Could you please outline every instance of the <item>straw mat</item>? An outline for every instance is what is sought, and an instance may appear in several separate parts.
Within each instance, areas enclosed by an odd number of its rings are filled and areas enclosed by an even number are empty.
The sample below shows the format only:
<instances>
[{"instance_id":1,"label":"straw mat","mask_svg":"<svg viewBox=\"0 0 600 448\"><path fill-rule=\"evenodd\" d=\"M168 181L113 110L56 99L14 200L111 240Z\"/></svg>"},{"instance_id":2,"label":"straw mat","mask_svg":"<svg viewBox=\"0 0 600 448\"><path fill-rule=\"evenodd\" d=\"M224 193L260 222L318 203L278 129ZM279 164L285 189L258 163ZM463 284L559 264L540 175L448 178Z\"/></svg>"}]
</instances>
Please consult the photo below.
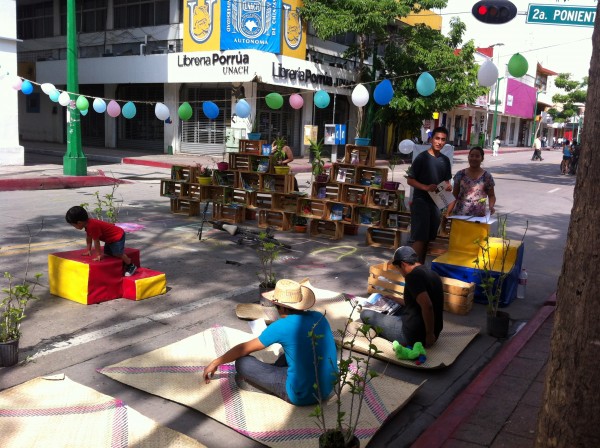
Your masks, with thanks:
<instances>
[{"instance_id":1,"label":"straw mat","mask_svg":"<svg viewBox=\"0 0 600 448\"><path fill-rule=\"evenodd\" d=\"M234 379L235 372L233 363L220 366L211 382L206 385L202 378L204 367L213 359L237 344L254 338L251 334L225 327L214 327L208 330L175 343L102 369L100 372L116 380L145 391L191 407L234 429L238 432L269 446L276 447L311 448L318 445L319 430L313 417L309 416L315 406L296 407L274 396L239 389ZM390 414L404 405L420 387L388 377L378 377L368 384L357 433L364 447ZM325 412L331 422L335 415L335 401L331 400L326 404ZM274 362L274 356L269 352L265 358ZM343 398L343 403L347 404L349 400Z\"/></svg>"},{"instance_id":2,"label":"straw mat","mask_svg":"<svg viewBox=\"0 0 600 448\"><path fill-rule=\"evenodd\" d=\"M3 448L43 447L84 447L88 448L121 447L168 448L200 448L204 445L180 433L160 425L130 408L121 401L75 382L62 374L44 378L40 377L1 392L0 397L0 432Z\"/></svg>"}]
</instances>

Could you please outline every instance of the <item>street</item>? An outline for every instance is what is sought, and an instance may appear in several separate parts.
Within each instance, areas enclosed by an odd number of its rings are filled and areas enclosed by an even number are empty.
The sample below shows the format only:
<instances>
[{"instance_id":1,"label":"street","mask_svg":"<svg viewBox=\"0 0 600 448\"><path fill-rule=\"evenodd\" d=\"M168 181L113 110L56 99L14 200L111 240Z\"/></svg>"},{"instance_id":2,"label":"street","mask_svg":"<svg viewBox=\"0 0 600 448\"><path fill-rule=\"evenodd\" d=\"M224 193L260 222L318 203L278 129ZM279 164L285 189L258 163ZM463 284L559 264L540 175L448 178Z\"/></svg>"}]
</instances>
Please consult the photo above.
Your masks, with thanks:
<instances>
[{"instance_id":1,"label":"street","mask_svg":"<svg viewBox=\"0 0 600 448\"><path fill-rule=\"evenodd\" d=\"M236 318L234 311L236 303L249 303L258 300L257 278L258 259L252 248L234 244L234 239L226 233L205 227L202 242L196 237L200 218L170 214L168 199L159 196L161 178L169 178L169 169L142 166L113 164L93 166L126 181L115 190L116 197L122 200L119 222L130 224L126 246L140 249L142 266L167 273L168 294L138 302L123 299L87 306L50 295L46 287L37 291L42 299L32 306L22 326L21 359L29 358L28 362L13 368L0 368L0 390L39 376L62 372L73 380L120 399L138 411L162 424L184 433L211 447L257 447L261 445L193 410L124 385L98 373L97 369L185 338L217 324L249 331L247 323ZM497 212L508 215L507 228L509 238L521 240L526 228L524 265L529 275L526 299L513 302L508 308L516 327L529 319L555 289L560 271L573 200L574 176L561 176L559 167L562 156L560 151L543 151L543 162L530 162L531 153L527 151L486 157L482 166L491 172L496 182ZM47 286L47 254L85 248L85 233L74 229L65 222L64 213L72 206L88 202L93 209L96 190L102 196L112 191L111 186L68 190L24 191L0 192L4 212L0 216L0 262L3 270L21 278L27 266L29 234L31 238L29 274L43 272L42 283ZM385 447L408 446L441 412L501 347L501 342L481 333L450 368L437 371L412 370L377 362L375 370L415 384L428 380L406 407L392 418L372 440L370 446ZM316 287L365 296L369 266L389 259L393 251L365 245L365 229L361 228L358 235L332 241L289 232L277 232L276 237L291 246L276 263L278 278L309 278ZM466 325L485 327L485 306L476 304L467 316L445 315L448 320ZM454 159L453 173L466 166L467 155L458 155ZM62 163L55 158L49 162L47 156L27 157L28 163ZM301 189L307 188L308 172L297 175ZM396 181L402 177L406 165L396 166ZM242 224L251 228L254 222Z\"/></svg>"}]
</instances>

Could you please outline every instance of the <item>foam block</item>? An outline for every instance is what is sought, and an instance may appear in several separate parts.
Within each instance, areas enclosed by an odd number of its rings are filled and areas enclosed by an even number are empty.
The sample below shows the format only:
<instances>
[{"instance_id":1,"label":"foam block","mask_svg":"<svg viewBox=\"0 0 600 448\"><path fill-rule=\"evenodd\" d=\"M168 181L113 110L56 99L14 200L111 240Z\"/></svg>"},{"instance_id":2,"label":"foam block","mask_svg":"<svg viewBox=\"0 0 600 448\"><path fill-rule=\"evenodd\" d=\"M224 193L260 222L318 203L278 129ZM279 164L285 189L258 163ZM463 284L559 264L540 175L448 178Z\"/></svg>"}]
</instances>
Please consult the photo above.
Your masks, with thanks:
<instances>
[{"instance_id":1,"label":"foam block","mask_svg":"<svg viewBox=\"0 0 600 448\"><path fill-rule=\"evenodd\" d=\"M116 299L121 297L123 273L123 264L121 259L107 256L100 261L92 261L92 257L82 255L85 250L79 250L49 254L48 259L48 271L50 291L51 294L83 304L93 304ZM140 266L140 253L138 249L126 248L125 252L136 266Z\"/></svg>"},{"instance_id":2,"label":"foam block","mask_svg":"<svg viewBox=\"0 0 600 448\"><path fill-rule=\"evenodd\" d=\"M136 270L135 274L129 277L123 277L122 282L122 297L131 300L136 300L136 301L145 299L166 293L166 277L165 273L141 267Z\"/></svg>"}]
</instances>

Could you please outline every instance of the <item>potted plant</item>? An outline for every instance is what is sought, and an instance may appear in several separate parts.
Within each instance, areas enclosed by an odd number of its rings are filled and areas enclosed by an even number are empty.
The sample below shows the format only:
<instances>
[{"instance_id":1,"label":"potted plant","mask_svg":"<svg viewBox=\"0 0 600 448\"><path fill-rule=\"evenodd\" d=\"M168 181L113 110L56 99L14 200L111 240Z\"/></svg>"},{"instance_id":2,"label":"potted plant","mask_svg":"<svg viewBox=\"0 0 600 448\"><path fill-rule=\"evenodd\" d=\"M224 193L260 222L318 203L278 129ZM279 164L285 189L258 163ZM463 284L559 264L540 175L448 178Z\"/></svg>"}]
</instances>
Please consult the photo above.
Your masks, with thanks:
<instances>
[{"instance_id":1,"label":"potted plant","mask_svg":"<svg viewBox=\"0 0 600 448\"><path fill-rule=\"evenodd\" d=\"M292 222L294 227L294 232L299 233L306 233L307 227L308 222L306 218L298 215L294 214L292 218Z\"/></svg>"},{"instance_id":2,"label":"potted plant","mask_svg":"<svg viewBox=\"0 0 600 448\"><path fill-rule=\"evenodd\" d=\"M217 167L218 171L227 171L229 168L229 163L226 161L225 160L227 153L225 150L222 154L222 159L221 161L217 163Z\"/></svg>"},{"instance_id":3,"label":"potted plant","mask_svg":"<svg viewBox=\"0 0 600 448\"><path fill-rule=\"evenodd\" d=\"M383 189L394 190L398 190L400 183L398 182L394 182L394 170L396 166L401 162L400 158L397 154L393 154L388 161L388 166L391 172L391 181L384 182Z\"/></svg>"},{"instance_id":4,"label":"potted plant","mask_svg":"<svg viewBox=\"0 0 600 448\"><path fill-rule=\"evenodd\" d=\"M17 282L9 272L5 272L4 277L8 283L8 287L2 288L3 298L0 304L0 367L7 367L15 365L18 361L19 340L21 335L20 325L23 320L26 316L25 311L28 304L31 300L35 300L39 298L34 293L39 279L42 275L41 273L35 274L35 282L30 282L27 278L27 271L22 282Z\"/></svg>"},{"instance_id":5,"label":"potted plant","mask_svg":"<svg viewBox=\"0 0 600 448\"><path fill-rule=\"evenodd\" d=\"M325 169L325 163L322 157L323 145L323 139L319 140L321 141L315 142L309 139L310 146L310 150L313 156L311 163L312 167L312 173L315 177L315 181L318 183L326 183L329 177Z\"/></svg>"},{"instance_id":6,"label":"potted plant","mask_svg":"<svg viewBox=\"0 0 600 448\"><path fill-rule=\"evenodd\" d=\"M259 131L259 120L256 114L254 116L250 116L249 120L248 118L249 123L250 131L248 134L248 139L251 140L260 140L261 134Z\"/></svg>"},{"instance_id":7,"label":"potted plant","mask_svg":"<svg viewBox=\"0 0 600 448\"><path fill-rule=\"evenodd\" d=\"M318 426L322 433L319 439L319 448L357 448L361 445L355 433L359 421L367 384L379 374L369 368L374 355L382 352L372 343L381 330L366 323L356 325L349 317L346 321L344 329L336 330L341 337L338 359L338 373L332 378L333 384L333 397L329 400L334 400L336 405L336 413L334 423L328 422L322 399L310 415L316 417ZM366 358L352 351L357 337L365 337L369 343L369 351ZM320 336L314 334L315 325L309 332L313 345L313 354L316 359L316 352L314 348ZM315 388L318 397L321 397L317 373ZM352 306L351 317L359 305L351 301ZM343 398L349 398L350 402L343 406ZM350 397L342 397L344 392L350 393ZM315 370L319 360L314 359Z\"/></svg>"},{"instance_id":8,"label":"potted plant","mask_svg":"<svg viewBox=\"0 0 600 448\"><path fill-rule=\"evenodd\" d=\"M261 268L257 275L259 279L259 296L261 305L266 306L273 306L271 302L263 298L262 293L274 290L277 280L273 267L274 262L279 256L280 250L280 246L268 240L268 236L266 232L261 232L258 237L260 242L256 249Z\"/></svg>"},{"instance_id":9,"label":"potted plant","mask_svg":"<svg viewBox=\"0 0 600 448\"><path fill-rule=\"evenodd\" d=\"M273 143L272 153L274 164L275 174L289 174L290 167L286 165L280 165L281 161L286 160L287 156L284 148L287 144L286 140L282 137L277 137Z\"/></svg>"},{"instance_id":10,"label":"potted plant","mask_svg":"<svg viewBox=\"0 0 600 448\"><path fill-rule=\"evenodd\" d=\"M197 164L196 170L197 176L197 183L201 185L211 185L212 181L212 177L213 171L212 169L206 166L200 165L202 164Z\"/></svg>"}]
</instances>

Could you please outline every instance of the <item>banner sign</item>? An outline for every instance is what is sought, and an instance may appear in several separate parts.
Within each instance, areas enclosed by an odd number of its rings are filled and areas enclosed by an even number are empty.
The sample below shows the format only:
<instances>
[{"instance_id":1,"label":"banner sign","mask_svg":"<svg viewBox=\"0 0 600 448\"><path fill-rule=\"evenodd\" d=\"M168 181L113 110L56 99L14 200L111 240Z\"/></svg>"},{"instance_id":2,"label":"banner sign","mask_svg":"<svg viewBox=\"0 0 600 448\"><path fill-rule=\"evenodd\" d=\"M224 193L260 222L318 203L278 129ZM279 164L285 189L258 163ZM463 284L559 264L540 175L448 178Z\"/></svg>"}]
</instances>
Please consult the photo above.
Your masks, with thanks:
<instances>
[{"instance_id":1,"label":"banner sign","mask_svg":"<svg viewBox=\"0 0 600 448\"><path fill-rule=\"evenodd\" d=\"M254 49L277 54L281 53L281 22L282 0L222 0L221 5L222 10L221 19L221 40L220 44L221 50L248 49Z\"/></svg>"}]
</instances>

